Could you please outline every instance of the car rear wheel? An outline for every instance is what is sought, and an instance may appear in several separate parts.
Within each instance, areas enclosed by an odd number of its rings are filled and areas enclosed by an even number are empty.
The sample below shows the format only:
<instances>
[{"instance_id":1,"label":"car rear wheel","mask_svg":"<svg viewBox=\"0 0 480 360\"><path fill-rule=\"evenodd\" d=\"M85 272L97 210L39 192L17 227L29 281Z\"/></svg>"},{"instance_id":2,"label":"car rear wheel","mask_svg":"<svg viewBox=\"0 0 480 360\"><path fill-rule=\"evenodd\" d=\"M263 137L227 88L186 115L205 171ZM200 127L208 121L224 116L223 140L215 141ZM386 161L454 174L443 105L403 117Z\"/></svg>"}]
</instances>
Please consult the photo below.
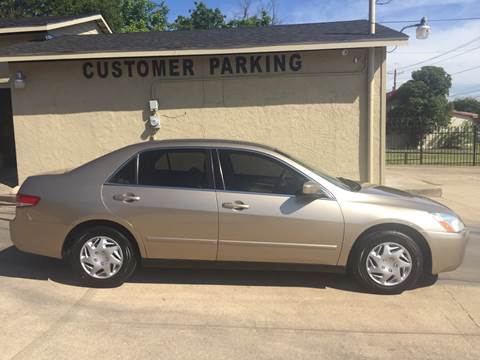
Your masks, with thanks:
<instances>
[{"instance_id":1,"label":"car rear wheel","mask_svg":"<svg viewBox=\"0 0 480 360\"><path fill-rule=\"evenodd\" d=\"M136 268L137 262L134 249L128 238L121 232L113 228L105 226L97 226L82 230L75 234L74 242L68 255L69 261L76 276L80 279L83 284L93 287L112 287L119 286L129 278Z\"/></svg>"},{"instance_id":2,"label":"car rear wheel","mask_svg":"<svg viewBox=\"0 0 480 360\"><path fill-rule=\"evenodd\" d=\"M383 230L371 233L366 236L353 251L351 260L350 269L360 284L370 291L377 293L388 294L396 294L412 287L417 282L423 271L423 256L421 248L413 238L401 232L388 230Z\"/></svg>"}]
</instances>

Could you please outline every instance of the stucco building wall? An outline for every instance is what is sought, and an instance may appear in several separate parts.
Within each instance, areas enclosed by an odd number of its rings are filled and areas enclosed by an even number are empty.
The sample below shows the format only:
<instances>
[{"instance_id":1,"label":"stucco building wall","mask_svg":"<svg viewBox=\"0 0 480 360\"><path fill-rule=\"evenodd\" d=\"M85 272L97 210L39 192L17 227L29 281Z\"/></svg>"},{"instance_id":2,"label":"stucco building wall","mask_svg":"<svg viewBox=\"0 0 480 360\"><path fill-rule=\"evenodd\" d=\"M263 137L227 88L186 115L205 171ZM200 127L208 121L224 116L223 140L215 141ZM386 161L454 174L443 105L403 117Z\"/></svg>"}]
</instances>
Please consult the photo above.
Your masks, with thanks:
<instances>
[{"instance_id":1,"label":"stucco building wall","mask_svg":"<svg viewBox=\"0 0 480 360\"><path fill-rule=\"evenodd\" d=\"M106 60L111 74L102 79L96 72L97 60L37 62L10 64L10 72L21 71L26 75L27 83L25 89L13 89L13 106L18 168L20 182L30 175L57 169L73 167L120 147L149 139L194 138L214 138L252 141L277 147L306 162L333 174L366 181L367 173L368 134L367 111L367 49L352 49L346 55L340 50L313 51L300 53L302 65L300 70L273 71L235 74L221 73L210 74L210 56L189 58L195 62L194 75L184 75L180 67L179 76L153 76L151 68L149 75L141 76L134 70L130 78L124 65L121 77L112 76L112 60ZM381 182L381 170L384 123L385 48L376 48L376 57L373 147L373 181ZM149 116L148 103L150 99L159 100L161 128L155 135L145 123ZM105 70L103 60L99 60L101 69ZM130 59L139 62L153 59ZM93 74L92 78L85 77L84 68L89 76Z\"/></svg>"}]
</instances>

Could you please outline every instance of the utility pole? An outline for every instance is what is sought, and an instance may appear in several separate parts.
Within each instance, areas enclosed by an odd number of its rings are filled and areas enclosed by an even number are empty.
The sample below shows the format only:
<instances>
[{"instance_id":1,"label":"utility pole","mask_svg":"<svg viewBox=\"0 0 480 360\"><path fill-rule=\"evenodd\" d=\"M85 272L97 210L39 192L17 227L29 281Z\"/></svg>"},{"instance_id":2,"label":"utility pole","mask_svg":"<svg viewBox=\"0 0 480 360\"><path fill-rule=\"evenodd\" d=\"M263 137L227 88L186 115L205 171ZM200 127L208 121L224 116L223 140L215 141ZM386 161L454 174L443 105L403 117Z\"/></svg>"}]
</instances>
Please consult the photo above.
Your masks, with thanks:
<instances>
[{"instance_id":1,"label":"utility pole","mask_svg":"<svg viewBox=\"0 0 480 360\"><path fill-rule=\"evenodd\" d=\"M394 92L397 88L397 70L395 67L394 72L393 86L393 90Z\"/></svg>"},{"instance_id":2,"label":"utility pole","mask_svg":"<svg viewBox=\"0 0 480 360\"><path fill-rule=\"evenodd\" d=\"M376 30L375 24L376 18L376 0L369 0L369 20L370 34L375 34Z\"/></svg>"}]
</instances>

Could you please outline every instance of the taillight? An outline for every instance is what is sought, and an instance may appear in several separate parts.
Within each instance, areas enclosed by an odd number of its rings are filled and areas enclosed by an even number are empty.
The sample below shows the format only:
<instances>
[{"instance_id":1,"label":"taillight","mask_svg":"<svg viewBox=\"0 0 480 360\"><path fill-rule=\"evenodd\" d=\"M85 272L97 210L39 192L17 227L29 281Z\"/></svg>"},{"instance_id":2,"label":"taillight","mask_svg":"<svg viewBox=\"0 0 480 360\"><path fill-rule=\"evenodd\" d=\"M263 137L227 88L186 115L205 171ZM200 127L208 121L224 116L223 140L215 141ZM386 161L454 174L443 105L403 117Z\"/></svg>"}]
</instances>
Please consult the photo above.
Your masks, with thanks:
<instances>
[{"instance_id":1,"label":"taillight","mask_svg":"<svg viewBox=\"0 0 480 360\"><path fill-rule=\"evenodd\" d=\"M40 200L40 197L32 195L18 194L17 193L16 200L17 206L25 207L26 206L34 206L38 204Z\"/></svg>"}]
</instances>

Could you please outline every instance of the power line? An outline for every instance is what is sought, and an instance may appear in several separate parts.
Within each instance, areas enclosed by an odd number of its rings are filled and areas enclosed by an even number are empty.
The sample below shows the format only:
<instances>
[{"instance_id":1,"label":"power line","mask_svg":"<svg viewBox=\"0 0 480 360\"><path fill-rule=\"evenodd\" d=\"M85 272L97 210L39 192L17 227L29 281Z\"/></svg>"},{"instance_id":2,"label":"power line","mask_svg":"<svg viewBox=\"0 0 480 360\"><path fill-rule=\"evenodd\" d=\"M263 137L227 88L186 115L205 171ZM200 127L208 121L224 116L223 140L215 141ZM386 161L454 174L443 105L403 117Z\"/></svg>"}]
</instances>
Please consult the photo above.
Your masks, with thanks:
<instances>
[{"instance_id":1,"label":"power line","mask_svg":"<svg viewBox=\"0 0 480 360\"><path fill-rule=\"evenodd\" d=\"M436 19L428 19L429 22L442 22L461 21L480 20L480 17L469 17L467 18L456 18ZM382 24L389 23L417 23L418 19L416 20L390 20L384 21L378 22Z\"/></svg>"},{"instance_id":2,"label":"power line","mask_svg":"<svg viewBox=\"0 0 480 360\"><path fill-rule=\"evenodd\" d=\"M465 50L464 51L447 58L443 59L441 59L430 64L430 65L434 65L439 63L441 62L448 61L452 59L454 59L460 56L473 51L480 49L480 46L477 47Z\"/></svg>"},{"instance_id":3,"label":"power line","mask_svg":"<svg viewBox=\"0 0 480 360\"><path fill-rule=\"evenodd\" d=\"M451 75L455 75L459 74L473 70L480 68L480 65L476 66L462 70L451 74Z\"/></svg>"},{"instance_id":4,"label":"power line","mask_svg":"<svg viewBox=\"0 0 480 360\"><path fill-rule=\"evenodd\" d=\"M458 58L458 57L470 52L480 49L480 46L477 47L465 50L459 53L447 58L438 60L431 63L428 65L434 65L443 62L448 61L452 59ZM404 75L407 70L402 70L404 71L398 71L397 74L401 76L403 73ZM450 75L455 75L461 72L463 72L463 69L462 71L455 73L454 73ZM393 75L393 72L387 72L387 74L392 75ZM465 71L467 70L466 68Z\"/></svg>"},{"instance_id":5,"label":"power line","mask_svg":"<svg viewBox=\"0 0 480 360\"><path fill-rule=\"evenodd\" d=\"M431 57L427 59L420 61L416 63L401 67L397 68L400 69L405 69L417 66L418 65L423 64L432 60L434 60L458 50L459 49L463 48L479 40L480 40L480 36L456 47L436 56Z\"/></svg>"},{"instance_id":6,"label":"power line","mask_svg":"<svg viewBox=\"0 0 480 360\"><path fill-rule=\"evenodd\" d=\"M450 97L456 97L454 96L464 95L472 93L480 92L480 88L476 88L478 89L474 89L458 93L450 95Z\"/></svg>"}]
</instances>

